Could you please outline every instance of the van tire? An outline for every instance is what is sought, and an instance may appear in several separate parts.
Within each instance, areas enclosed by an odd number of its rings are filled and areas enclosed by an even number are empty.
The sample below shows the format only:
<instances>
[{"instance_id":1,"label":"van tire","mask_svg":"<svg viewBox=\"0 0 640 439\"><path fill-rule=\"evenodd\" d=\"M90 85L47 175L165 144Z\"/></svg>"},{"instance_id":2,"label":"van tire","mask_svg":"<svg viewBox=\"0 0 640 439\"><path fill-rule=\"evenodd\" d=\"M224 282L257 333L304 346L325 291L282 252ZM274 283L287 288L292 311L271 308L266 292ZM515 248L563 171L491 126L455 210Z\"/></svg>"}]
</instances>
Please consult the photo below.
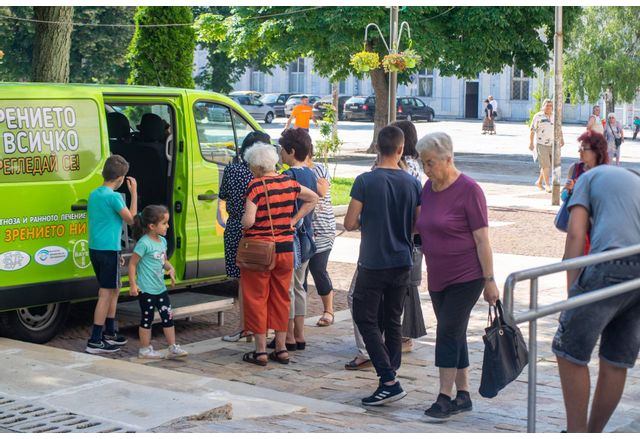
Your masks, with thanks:
<instances>
[{"instance_id":1,"label":"van tire","mask_svg":"<svg viewBox=\"0 0 640 439\"><path fill-rule=\"evenodd\" d=\"M19 309L0 313L0 334L7 337L34 343L46 343L56 336L66 321L69 309L69 303L64 302Z\"/></svg>"}]
</instances>

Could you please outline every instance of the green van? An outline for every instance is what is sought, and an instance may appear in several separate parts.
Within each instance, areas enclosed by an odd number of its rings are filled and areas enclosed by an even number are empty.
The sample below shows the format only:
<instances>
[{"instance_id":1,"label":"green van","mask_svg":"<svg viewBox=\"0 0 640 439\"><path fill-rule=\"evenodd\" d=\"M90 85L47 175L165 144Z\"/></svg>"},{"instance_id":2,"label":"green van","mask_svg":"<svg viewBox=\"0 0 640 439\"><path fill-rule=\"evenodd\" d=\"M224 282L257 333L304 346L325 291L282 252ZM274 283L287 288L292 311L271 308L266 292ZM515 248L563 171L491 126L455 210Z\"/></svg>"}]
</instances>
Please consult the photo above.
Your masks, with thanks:
<instances>
[{"instance_id":1,"label":"green van","mask_svg":"<svg viewBox=\"0 0 640 439\"><path fill-rule=\"evenodd\" d=\"M87 199L92 190L102 184L101 170L107 157L113 153L123 155L130 163L129 174L138 180L139 210L149 204L165 204L171 211L171 226L167 237L169 257L177 272L177 289L225 280L223 236L226 217L225 203L217 198L224 167L232 161L246 134L262 129L239 105L222 95L197 90L131 86L0 83L0 256L0 335L36 342L46 342L56 334L65 320L69 303L95 298L97 286L88 255L87 228ZM131 253L134 242L123 227L123 254ZM122 190L128 206L130 196L123 184Z\"/></svg>"}]
</instances>

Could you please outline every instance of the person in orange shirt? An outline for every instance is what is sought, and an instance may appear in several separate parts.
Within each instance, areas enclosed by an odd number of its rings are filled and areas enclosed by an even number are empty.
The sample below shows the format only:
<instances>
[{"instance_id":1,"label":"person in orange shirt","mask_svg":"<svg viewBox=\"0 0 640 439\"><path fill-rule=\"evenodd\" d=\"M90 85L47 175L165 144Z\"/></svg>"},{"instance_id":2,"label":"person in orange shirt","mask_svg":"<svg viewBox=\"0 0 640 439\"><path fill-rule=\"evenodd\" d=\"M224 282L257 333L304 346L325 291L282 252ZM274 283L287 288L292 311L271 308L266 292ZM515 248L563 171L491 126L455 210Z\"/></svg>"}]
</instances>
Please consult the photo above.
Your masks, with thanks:
<instances>
[{"instance_id":1,"label":"person in orange shirt","mask_svg":"<svg viewBox=\"0 0 640 439\"><path fill-rule=\"evenodd\" d=\"M300 104L294 107L290 116L285 126L285 129L288 129L293 119L295 119L295 128L299 128L303 129L308 132L310 124L310 120L312 118L317 128L318 123L313 113L313 109L309 104L309 100L308 96L302 96Z\"/></svg>"}]
</instances>

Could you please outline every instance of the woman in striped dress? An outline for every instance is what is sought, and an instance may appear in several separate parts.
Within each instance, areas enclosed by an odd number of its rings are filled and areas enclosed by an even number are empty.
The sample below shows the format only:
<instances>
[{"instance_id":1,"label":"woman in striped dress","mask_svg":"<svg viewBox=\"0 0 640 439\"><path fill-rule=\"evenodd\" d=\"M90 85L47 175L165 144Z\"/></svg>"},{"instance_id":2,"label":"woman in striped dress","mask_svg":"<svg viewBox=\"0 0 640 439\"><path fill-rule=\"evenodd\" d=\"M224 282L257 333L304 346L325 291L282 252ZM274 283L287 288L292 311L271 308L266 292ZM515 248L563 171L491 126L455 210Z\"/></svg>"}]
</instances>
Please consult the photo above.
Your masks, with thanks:
<instances>
[{"instance_id":1,"label":"woman in striped dress","mask_svg":"<svg viewBox=\"0 0 640 439\"><path fill-rule=\"evenodd\" d=\"M240 280L244 301L245 329L254 333L255 351L244 354L243 361L266 367L268 359L286 364L290 361L285 343L289 321L290 298L289 293L293 270L293 244L294 226L299 220L312 211L319 198L316 194L285 175L277 175L275 167L279 159L276 149L270 145L256 145L247 152L245 157L255 178L249 183L244 213L241 221L245 237L276 242L276 264L272 271L258 272L241 268ZM266 351L266 334L269 327L275 330L275 350L269 355ZM296 214L294 207L297 199L303 201Z\"/></svg>"}]
</instances>

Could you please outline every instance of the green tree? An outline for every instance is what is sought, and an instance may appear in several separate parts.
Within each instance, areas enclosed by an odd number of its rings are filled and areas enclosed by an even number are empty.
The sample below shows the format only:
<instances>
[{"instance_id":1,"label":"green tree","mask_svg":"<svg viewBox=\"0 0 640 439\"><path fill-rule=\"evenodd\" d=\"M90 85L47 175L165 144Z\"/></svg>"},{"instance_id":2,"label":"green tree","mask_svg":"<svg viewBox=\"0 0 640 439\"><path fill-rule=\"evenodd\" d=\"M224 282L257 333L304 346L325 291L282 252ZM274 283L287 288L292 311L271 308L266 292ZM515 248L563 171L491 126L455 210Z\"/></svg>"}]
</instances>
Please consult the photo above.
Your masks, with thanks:
<instances>
[{"instance_id":1,"label":"green tree","mask_svg":"<svg viewBox=\"0 0 640 439\"><path fill-rule=\"evenodd\" d=\"M129 73L129 66L126 60L127 50L133 36L135 28L124 26L76 26L72 35L70 81L80 83L126 83ZM80 7L76 6L73 20L78 23L111 24L134 24L135 7L114 6L104 7Z\"/></svg>"},{"instance_id":2,"label":"green tree","mask_svg":"<svg viewBox=\"0 0 640 439\"><path fill-rule=\"evenodd\" d=\"M129 84L166 86L171 87L194 88L194 82L192 77L193 61L193 56L195 48L195 33L192 25L193 15L190 7L146 7L139 7L135 16L136 30L129 49L128 59L131 69ZM140 27L151 24L188 24L185 26Z\"/></svg>"},{"instance_id":3,"label":"green tree","mask_svg":"<svg viewBox=\"0 0 640 439\"><path fill-rule=\"evenodd\" d=\"M27 81L31 79L31 69L33 50L33 39L35 31L35 26L31 23L22 21L18 21L8 18L0 19L0 37L5 55L4 61L0 66L0 78L4 81ZM33 18L33 7L0 7L0 14L6 17Z\"/></svg>"},{"instance_id":4,"label":"green tree","mask_svg":"<svg viewBox=\"0 0 640 439\"><path fill-rule=\"evenodd\" d=\"M640 84L640 55L638 48L640 41L640 7L586 7L583 16L569 34L574 44L566 50L564 56L564 82L573 102L581 102L597 100L604 93L607 111L613 111L616 101L633 102Z\"/></svg>"},{"instance_id":5,"label":"green tree","mask_svg":"<svg viewBox=\"0 0 640 439\"><path fill-rule=\"evenodd\" d=\"M197 43L199 47L207 51L207 63L203 69L195 76L195 83L201 88L225 94L233 90L233 84L239 80L246 69L254 65L253 60L247 59L231 59L225 50L220 49L218 41L198 39ZM204 15L204 19L213 19L218 21L231 15L231 7L219 6L215 7L196 7L192 8L196 23L200 22L200 16Z\"/></svg>"},{"instance_id":6,"label":"green tree","mask_svg":"<svg viewBox=\"0 0 640 439\"><path fill-rule=\"evenodd\" d=\"M258 59L261 66L268 68L286 65L299 57L308 56L314 58L314 71L334 81L344 79L350 74L356 74L349 65L350 55L362 49L365 26L372 21L383 30L384 38L388 41L389 11L382 7L240 7L232 9L232 17L202 19L198 30L200 38L218 42L231 59ZM413 47L423 58L423 63L415 68L438 68L442 75L454 75L460 77L475 77L479 72L498 73L509 64L531 75L536 67L547 67L552 46L554 7L406 7L400 14L400 21L407 21L411 28ZM379 68L369 72L377 101L375 119L374 138L387 121L388 76ZM367 48L384 56L387 51L377 31L368 34ZM576 17L578 8L565 8L565 28L569 27ZM411 71L399 76L399 82L406 82ZM401 49L408 43L408 36L404 34ZM546 36L546 42L541 36L541 30Z\"/></svg>"},{"instance_id":7,"label":"green tree","mask_svg":"<svg viewBox=\"0 0 640 439\"><path fill-rule=\"evenodd\" d=\"M71 36L70 70L69 81L73 82L122 83L127 81L129 71L125 56L135 28L129 27L75 26ZM31 81L31 70L35 29L35 23L4 18L0 22L0 40L7 55L4 62L0 67L0 79L7 81ZM73 21L77 23L106 24L133 24L134 7L81 7L75 6ZM0 7L1 16L29 19L34 19L33 7Z\"/></svg>"}]
</instances>

